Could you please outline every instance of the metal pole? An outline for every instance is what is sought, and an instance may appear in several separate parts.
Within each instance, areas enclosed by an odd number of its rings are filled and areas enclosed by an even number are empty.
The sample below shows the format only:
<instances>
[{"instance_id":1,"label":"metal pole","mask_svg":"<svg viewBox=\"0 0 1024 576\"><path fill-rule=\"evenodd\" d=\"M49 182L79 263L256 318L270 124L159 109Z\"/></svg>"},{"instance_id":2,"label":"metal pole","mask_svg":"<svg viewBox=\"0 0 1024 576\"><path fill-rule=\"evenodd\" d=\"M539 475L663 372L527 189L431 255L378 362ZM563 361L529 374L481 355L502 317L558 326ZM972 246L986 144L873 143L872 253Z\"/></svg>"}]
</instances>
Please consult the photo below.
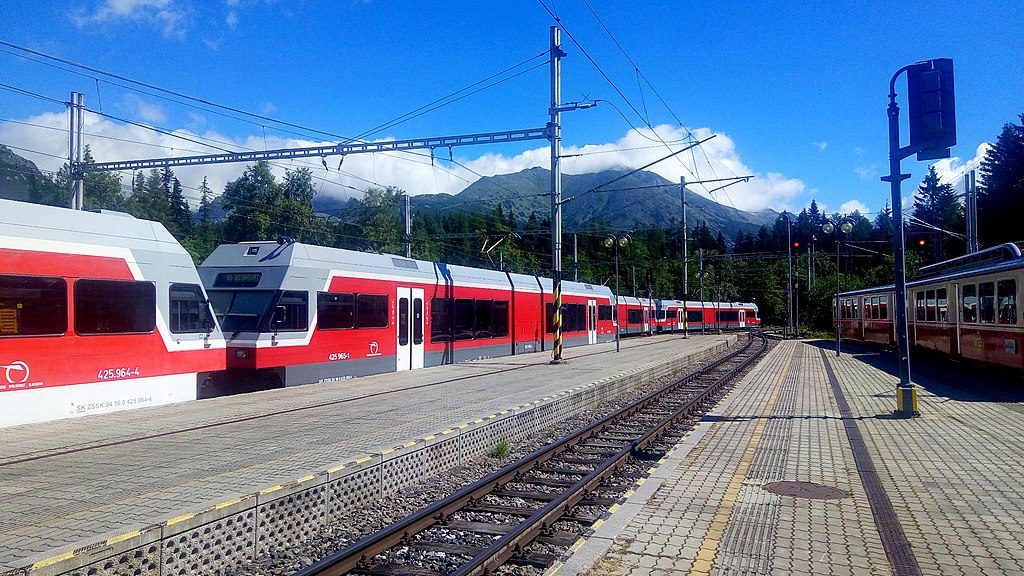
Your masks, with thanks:
<instances>
[{"instance_id":1,"label":"metal pole","mask_svg":"<svg viewBox=\"0 0 1024 576\"><path fill-rule=\"evenodd\" d=\"M787 217L787 279L787 328L790 334L793 330L793 312L792 305L793 301L792 286L792 252L791 229L791 220Z\"/></svg>"},{"instance_id":2,"label":"metal pole","mask_svg":"<svg viewBox=\"0 0 1024 576\"><path fill-rule=\"evenodd\" d=\"M840 281L840 231L838 225L835 232L836 250L836 316L837 320L836 329L836 354L838 358L841 354L841 310L839 296L841 290Z\"/></svg>"},{"instance_id":3,"label":"metal pole","mask_svg":"<svg viewBox=\"0 0 1024 576\"><path fill-rule=\"evenodd\" d=\"M551 99L549 112L550 118L550 145L551 183L551 224L553 299L553 324L554 330L553 363L560 363L562 359L562 344L561 285L562 279L561 256L562 224L562 194L560 166L561 141L560 108L561 85L560 81L561 69L561 58L564 54L560 46L560 29L555 26L550 26L550 77Z\"/></svg>"},{"instance_id":4,"label":"metal pole","mask_svg":"<svg viewBox=\"0 0 1024 576\"><path fill-rule=\"evenodd\" d=\"M680 176L680 190L682 210L682 265L683 287L683 322L684 338L688 338L688 311L687 302L689 294L688 291L688 242L687 219L687 205L686 198L685 177Z\"/></svg>"},{"instance_id":5,"label":"metal pole","mask_svg":"<svg viewBox=\"0 0 1024 576\"><path fill-rule=\"evenodd\" d=\"M972 195L971 199L972 205L972 227L973 251L976 252L980 250L979 235L979 218L977 200L978 198L976 182L976 170L971 170L971 181Z\"/></svg>"},{"instance_id":6,"label":"metal pole","mask_svg":"<svg viewBox=\"0 0 1024 576\"><path fill-rule=\"evenodd\" d=\"M615 238L615 301L613 309L615 318L616 338L616 352L620 351L621 318L619 317L618 304L618 300L620 292L619 277L619 255L618 238Z\"/></svg>"},{"instance_id":7,"label":"metal pole","mask_svg":"<svg viewBox=\"0 0 1024 576\"><path fill-rule=\"evenodd\" d=\"M69 140L68 142L69 146L68 167L69 165L67 198L69 208L76 209L76 199L74 181L75 149L76 121L75 122L76 110L76 93L72 91L68 108L69 115L68 119L69 123Z\"/></svg>"},{"instance_id":8,"label":"metal pole","mask_svg":"<svg viewBox=\"0 0 1024 576\"><path fill-rule=\"evenodd\" d=\"M635 299L636 297L636 285L635 268L635 264L631 264L632 289L632 295Z\"/></svg>"},{"instance_id":9,"label":"metal pole","mask_svg":"<svg viewBox=\"0 0 1024 576\"><path fill-rule=\"evenodd\" d=\"M77 124L76 145L76 166L80 167L82 162L82 134L84 126L84 94L77 93L76 105L77 109L76 120ZM80 210L84 210L84 175L80 172L75 179L75 187L76 209Z\"/></svg>"},{"instance_id":10,"label":"metal pole","mask_svg":"<svg viewBox=\"0 0 1024 576\"><path fill-rule=\"evenodd\" d=\"M573 233L573 257L574 279L575 282L578 282L578 235Z\"/></svg>"},{"instance_id":11,"label":"metal pole","mask_svg":"<svg viewBox=\"0 0 1024 576\"><path fill-rule=\"evenodd\" d=\"M412 259L412 246L411 223L411 199L408 193L405 193L405 200L404 222L405 234L405 257Z\"/></svg>"},{"instance_id":12,"label":"metal pole","mask_svg":"<svg viewBox=\"0 0 1024 576\"><path fill-rule=\"evenodd\" d=\"M902 216L901 182L911 176L901 173L901 157L899 127L899 108L896 102L895 83L897 76L903 72L902 68L890 81L889 103L887 109L888 120L890 173L881 179L890 183L893 214L893 236L895 287L895 316L899 369L899 384L897 392L897 414L904 416L917 415L916 389L912 381L909 356L908 327L907 323L904 222Z\"/></svg>"},{"instance_id":13,"label":"metal pole","mask_svg":"<svg viewBox=\"0 0 1024 576\"><path fill-rule=\"evenodd\" d=\"M702 335L706 334L706 324L704 314L704 308L705 304L704 299L704 288L703 284L704 278L703 248L701 246L698 250L699 266L699 293L701 304L701 333Z\"/></svg>"}]
</instances>

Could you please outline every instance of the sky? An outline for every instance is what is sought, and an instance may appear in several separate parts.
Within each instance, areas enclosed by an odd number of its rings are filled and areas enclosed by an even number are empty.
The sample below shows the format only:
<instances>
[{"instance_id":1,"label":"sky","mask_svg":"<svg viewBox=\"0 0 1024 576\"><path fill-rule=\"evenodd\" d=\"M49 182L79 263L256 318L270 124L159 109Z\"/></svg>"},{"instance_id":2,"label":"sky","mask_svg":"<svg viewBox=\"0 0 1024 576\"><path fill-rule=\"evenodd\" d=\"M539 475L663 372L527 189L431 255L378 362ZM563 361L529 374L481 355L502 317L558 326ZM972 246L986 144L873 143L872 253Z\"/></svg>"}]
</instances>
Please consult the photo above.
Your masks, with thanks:
<instances>
[{"instance_id":1,"label":"sky","mask_svg":"<svg viewBox=\"0 0 1024 576\"><path fill-rule=\"evenodd\" d=\"M710 141L650 168L674 182L753 175L753 179L711 193L714 183L689 188L742 210L798 210L814 200L826 210L875 212L889 200L889 187L877 179L887 171L886 107L889 77L900 67L926 58L949 57L955 64L958 143L936 167L945 179L959 186L964 168L975 166L1003 126L1024 112L1024 5L1019 0L978 2L968 10L962 2L830 2L716 3L681 1L620 2L589 0L407 2L394 0L337 1L211 0L6 0L0 40L236 110L231 112L0 46L0 84L64 102L72 91L84 92L88 109L163 130L164 134L87 112L84 139L100 162L220 151L309 146L358 136L372 141L544 127L549 103L548 36L556 14L563 28L563 102L599 100L596 107L562 114L565 173L640 167L679 149L687 137ZM320 194L349 197L373 184L398 186L412 193L456 193L480 177L550 164L546 141L437 150L433 153L352 155L339 166L339 157L277 162L275 171L306 166L314 170ZM67 111L58 103L0 88L0 141L47 170L57 170L67 155ZM216 192L245 169L243 164L177 168L189 197L205 176ZM929 166L912 158L903 162L905 205ZM468 86L455 101L381 129L376 128ZM906 143L905 83L898 83ZM296 128L244 115L242 111L290 123Z\"/></svg>"}]
</instances>

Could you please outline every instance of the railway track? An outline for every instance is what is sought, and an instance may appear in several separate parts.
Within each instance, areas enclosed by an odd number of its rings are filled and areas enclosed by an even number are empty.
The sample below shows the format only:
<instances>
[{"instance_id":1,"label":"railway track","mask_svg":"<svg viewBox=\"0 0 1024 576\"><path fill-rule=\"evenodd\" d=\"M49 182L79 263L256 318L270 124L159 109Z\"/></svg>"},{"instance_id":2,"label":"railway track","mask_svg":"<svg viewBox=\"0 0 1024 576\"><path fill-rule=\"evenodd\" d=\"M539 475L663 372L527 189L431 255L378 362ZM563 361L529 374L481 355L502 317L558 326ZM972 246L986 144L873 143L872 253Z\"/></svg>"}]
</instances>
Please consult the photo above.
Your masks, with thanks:
<instances>
[{"instance_id":1,"label":"railway track","mask_svg":"<svg viewBox=\"0 0 1024 576\"><path fill-rule=\"evenodd\" d=\"M659 460L687 431L691 420L720 390L767 350L767 338L751 333L743 346L620 409L545 446L418 511L297 572L295 576L334 576L346 574L378 576L450 574L460 576L501 573L522 566L542 570L556 561L559 553L573 543L581 529L591 525L647 472L651 462Z\"/></svg>"}]
</instances>

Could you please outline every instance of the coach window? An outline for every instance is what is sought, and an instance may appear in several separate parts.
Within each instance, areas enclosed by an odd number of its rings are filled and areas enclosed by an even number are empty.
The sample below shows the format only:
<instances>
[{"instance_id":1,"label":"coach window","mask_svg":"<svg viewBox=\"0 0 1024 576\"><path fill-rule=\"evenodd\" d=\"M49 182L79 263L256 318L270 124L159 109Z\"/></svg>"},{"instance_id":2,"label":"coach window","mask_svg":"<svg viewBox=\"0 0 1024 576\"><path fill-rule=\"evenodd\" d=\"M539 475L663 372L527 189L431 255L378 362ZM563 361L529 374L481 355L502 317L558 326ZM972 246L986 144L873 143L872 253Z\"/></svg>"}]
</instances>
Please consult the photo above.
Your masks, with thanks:
<instances>
[{"instance_id":1,"label":"coach window","mask_svg":"<svg viewBox=\"0 0 1024 576\"><path fill-rule=\"evenodd\" d=\"M129 281L80 279L74 283L75 331L79 334L86 335L149 333L155 329L156 309L156 292L154 283Z\"/></svg>"},{"instance_id":2,"label":"coach window","mask_svg":"<svg viewBox=\"0 0 1024 576\"><path fill-rule=\"evenodd\" d=\"M509 335L509 305L508 301L501 301L495 300L493 307L493 328L492 333L494 337L504 337Z\"/></svg>"},{"instance_id":3,"label":"coach window","mask_svg":"<svg viewBox=\"0 0 1024 576\"><path fill-rule=\"evenodd\" d=\"M414 299L413 312L413 345L421 345L423 341L423 299L421 298Z\"/></svg>"},{"instance_id":4,"label":"coach window","mask_svg":"<svg viewBox=\"0 0 1024 576\"><path fill-rule=\"evenodd\" d=\"M475 338L489 338L493 336L492 330L493 316L493 301L489 300L476 300L476 317Z\"/></svg>"},{"instance_id":5,"label":"coach window","mask_svg":"<svg viewBox=\"0 0 1024 576\"><path fill-rule=\"evenodd\" d=\"M472 299L456 299L454 302L454 336L456 340L466 340L475 338L475 317L476 301Z\"/></svg>"},{"instance_id":6,"label":"coach window","mask_svg":"<svg viewBox=\"0 0 1024 576\"><path fill-rule=\"evenodd\" d=\"M382 328L388 326L388 296L384 295L364 294L358 294L356 297L356 308L357 316L356 323L358 328Z\"/></svg>"},{"instance_id":7,"label":"coach window","mask_svg":"<svg viewBox=\"0 0 1024 576\"><path fill-rule=\"evenodd\" d=\"M935 290L926 290L926 321L932 322L936 321L936 297Z\"/></svg>"},{"instance_id":8,"label":"coach window","mask_svg":"<svg viewBox=\"0 0 1024 576\"><path fill-rule=\"evenodd\" d=\"M404 297L399 299L398 306L398 340L399 346L407 346L409 342L409 299Z\"/></svg>"},{"instance_id":9,"label":"coach window","mask_svg":"<svg viewBox=\"0 0 1024 576\"><path fill-rule=\"evenodd\" d=\"M981 323L995 323L995 303L994 282L978 283L979 318Z\"/></svg>"},{"instance_id":10,"label":"coach window","mask_svg":"<svg viewBox=\"0 0 1024 576\"><path fill-rule=\"evenodd\" d=\"M687 310L686 318L688 323L702 323L702 310Z\"/></svg>"},{"instance_id":11,"label":"coach window","mask_svg":"<svg viewBox=\"0 0 1024 576\"><path fill-rule=\"evenodd\" d=\"M431 342L437 342L448 341L452 340L452 327L451 314L453 303L453 299L443 298L433 298L431 301Z\"/></svg>"},{"instance_id":12,"label":"coach window","mask_svg":"<svg viewBox=\"0 0 1024 576\"><path fill-rule=\"evenodd\" d=\"M916 292L915 305L915 317L917 321L925 321L926 317L926 307L925 292L923 291Z\"/></svg>"},{"instance_id":13,"label":"coach window","mask_svg":"<svg viewBox=\"0 0 1024 576\"><path fill-rule=\"evenodd\" d=\"M962 286L962 321L973 323L977 322L977 286L972 284Z\"/></svg>"},{"instance_id":14,"label":"coach window","mask_svg":"<svg viewBox=\"0 0 1024 576\"><path fill-rule=\"evenodd\" d=\"M602 305L598 307L598 319L601 321L607 321L612 320L612 306L608 305Z\"/></svg>"},{"instance_id":15,"label":"coach window","mask_svg":"<svg viewBox=\"0 0 1024 576\"><path fill-rule=\"evenodd\" d=\"M337 329L350 329L355 327L355 295L351 293L318 292L317 301L318 329L328 330Z\"/></svg>"},{"instance_id":16,"label":"coach window","mask_svg":"<svg viewBox=\"0 0 1024 576\"><path fill-rule=\"evenodd\" d=\"M208 305L199 286L194 284L171 284L169 292L169 328L172 333L201 333L209 331L213 327L210 317Z\"/></svg>"},{"instance_id":17,"label":"coach window","mask_svg":"<svg viewBox=\"0 0 1024 576\"><path fill-rule=\"evenodd\" d=\"M948 322L948 307L947 288L940 288L936 290L937 321L941 322Z\"/></svg>"},{"instance_id":18,"label":"coach window","mask_svg":"<svg viewBox=\"0 0 1024 576\"><path fill-rule=\"evenodd\" d=\"M1016 281L1012 279L998 281L997 285L998 307L998 322L1001 324L1017 324L1016 301Z\"/></svg>"},{"instance_id":19,"label":"coach window","mask_svg":"<svg viewBox=\"0 0 1024 576\"><path fill-rule=\"evenodd\" d=\"M668 309L666 316L668 320L676 320L678 316L678 311L675 309L670 309L669 311Z\"/></svg>"},{"instance_id":20,"label":"coach window","mask_svg":"<svg viewBox=\"0 0 1024 576\"><path fill-rule=\"evenodd\" d=\"M888 295L882 295L879 299L879 318L884 320L888 318Z\"/></svg>"},{"instance_id":21,"label":"coach window","mask_svg":"<svg viewBox=\"0 0 1024 576\"><path fill-rule=\"evenodd\" d=\"M61 335L67 331L67 285L65 280L61 278L9 275L0 275L0 337L9 336L28 336Z\"/></svg>"},{"instance_id":22,"label":"coach window","mask_svg":"<svg viewBox=\"0 0 1024 576\"><path fill-rule=\"evenodd\" d=\"M638 309L627 309L627 324L643 324L642 316L643 318L642 311Z\"/></svg>"},{"instance_id":23,"label":"coach window","mask_svg":"<svg viewBox=\"0 0 1024 576\"><path fill-rule=\"evenodd\" d=\"M271 322L267 329L274 332L281 331L305 331L308 327L308 292L302 291L283 291L272 310Z\"/></svg>"}]
</instances>

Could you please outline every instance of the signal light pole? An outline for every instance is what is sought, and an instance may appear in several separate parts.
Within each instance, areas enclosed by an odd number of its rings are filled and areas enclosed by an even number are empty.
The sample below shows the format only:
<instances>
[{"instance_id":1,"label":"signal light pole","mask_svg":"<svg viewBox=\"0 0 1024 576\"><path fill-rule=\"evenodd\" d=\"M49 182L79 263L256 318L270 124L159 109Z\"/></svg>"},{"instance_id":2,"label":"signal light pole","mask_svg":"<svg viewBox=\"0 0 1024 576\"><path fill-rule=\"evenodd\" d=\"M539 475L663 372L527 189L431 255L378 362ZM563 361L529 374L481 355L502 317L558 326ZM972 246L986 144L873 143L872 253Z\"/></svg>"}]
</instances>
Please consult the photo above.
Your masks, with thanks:
<instances>
[{"instance_id":1,"label":"signal light pole","mask_svg":"<svg viewBox=\"0 0 1024 576\"><path fill-rule=\"evenodd\" d=\"M918 416L917 391L911 377L908 338L904 224L902 214L901 182L912 176L901 172L901 160L916 153L919 161L950 157L950 147L956 144L956 133L953 70L952 59L935 59L920 62L900 68L891 78L889 88L888 120L890 173L880 180L890 183L893 214L893 233L895 288L895 316L899 369L899 381L895 414L902 417ZM896 102L895 82L903 72L907 72L909 144L905 148L900 146L899 106Z\"/></svg>"}]
</instances>

